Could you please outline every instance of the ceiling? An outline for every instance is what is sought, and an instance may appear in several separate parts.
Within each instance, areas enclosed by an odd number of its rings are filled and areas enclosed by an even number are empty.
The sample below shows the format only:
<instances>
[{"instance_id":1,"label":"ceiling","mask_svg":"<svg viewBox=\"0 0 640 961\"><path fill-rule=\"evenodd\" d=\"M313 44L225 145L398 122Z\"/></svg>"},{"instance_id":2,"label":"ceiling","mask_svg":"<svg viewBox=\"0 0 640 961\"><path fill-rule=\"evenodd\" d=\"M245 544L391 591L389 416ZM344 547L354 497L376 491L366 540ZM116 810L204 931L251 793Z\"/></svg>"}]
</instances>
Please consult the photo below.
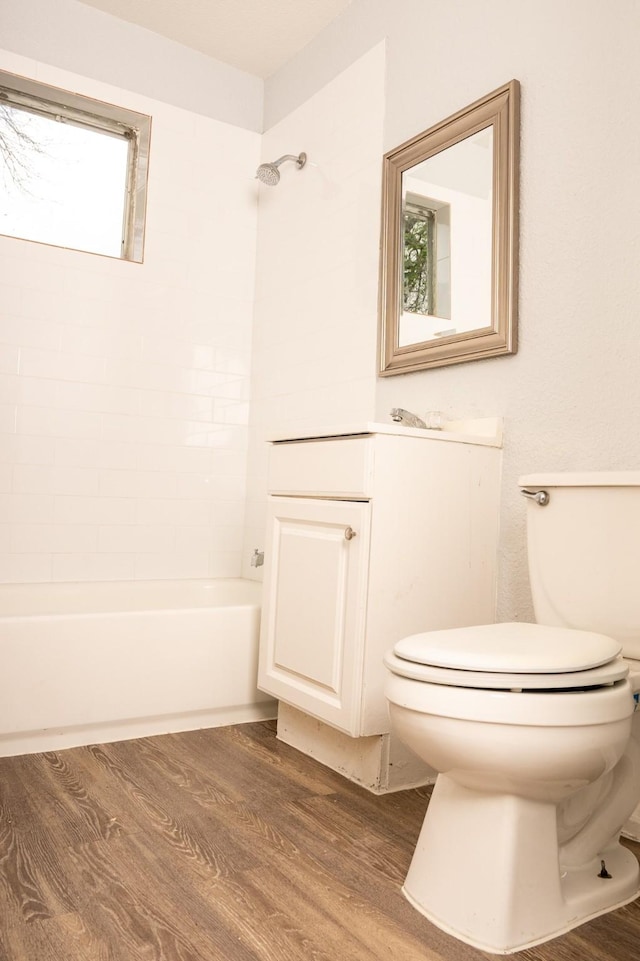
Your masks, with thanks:
<instances>
[{"instance_id":1,"label":"ceiling","mask_svg":"<svg viewBox=\"0 0 640 961\"><path fill-rule=\"evenodd\" d=\"M350 4L352 0L80 0L87 5L154 32L244 71L265 78L271 75L305 46Z\"/></svg>"}]
</instances>

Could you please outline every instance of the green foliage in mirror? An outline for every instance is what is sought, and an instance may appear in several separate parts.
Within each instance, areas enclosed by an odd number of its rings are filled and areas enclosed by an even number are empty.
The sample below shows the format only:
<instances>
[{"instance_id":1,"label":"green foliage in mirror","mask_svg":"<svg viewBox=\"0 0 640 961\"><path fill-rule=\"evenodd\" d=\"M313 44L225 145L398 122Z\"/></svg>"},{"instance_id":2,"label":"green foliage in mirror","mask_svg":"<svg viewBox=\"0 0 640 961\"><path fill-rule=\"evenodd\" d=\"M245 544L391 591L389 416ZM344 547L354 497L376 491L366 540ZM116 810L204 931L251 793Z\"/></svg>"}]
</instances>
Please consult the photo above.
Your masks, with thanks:
<instances>
[{"instance_id":1,"label":"green foliage in mirror","mask_svg":"<svg viewBox=\"0 0 640 961\"><path fill-rule=\"evenodd\" d=\"M403 265L403 310L430 316L435 312L434 282L435 274L434 266L435 256L435 216L433 211L425 208L413 209L407 205L403 213L404 224Z\"/></svg>"}]
</instances>

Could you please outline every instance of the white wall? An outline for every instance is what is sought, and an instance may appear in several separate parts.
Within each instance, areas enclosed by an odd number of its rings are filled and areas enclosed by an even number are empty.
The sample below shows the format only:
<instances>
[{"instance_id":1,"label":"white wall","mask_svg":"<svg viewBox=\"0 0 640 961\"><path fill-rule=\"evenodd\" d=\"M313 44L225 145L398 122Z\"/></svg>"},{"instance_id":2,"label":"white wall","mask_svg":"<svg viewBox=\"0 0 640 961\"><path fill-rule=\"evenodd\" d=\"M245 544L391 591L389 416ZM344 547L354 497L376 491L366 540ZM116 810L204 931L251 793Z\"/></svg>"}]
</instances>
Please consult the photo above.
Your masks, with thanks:
<instances>
[{"instance_id":1,"label":"white wall","mask_svg":"<svg viewBox=\"0 0 640 961\"><path fill-rule=\"evenodd\" d=\"M141 265L0 236L0 581L27 581L236 576L240 574L244 515L257 195L254 173L259 157L259 134L6 52L0 52L0 68L152 115L145 262Z\"/></svg>"},{"instance_id":2,"label":"white wall","mask_svg":"<svg viewBox=\"0 0 640 961\"><path fill-rule=\"evenodd\" d=\"M83 76L131 90L175 106L256 131L262 130L263 80L230 66L138 26L121 20L76 0L0 0L0 42L4 48L26 57L72 71Z\"/></svg>"},{"instance_id":3,"label":"white wall","mask_svg":"<svg viewBox=\"0 0 640 961\"><path fill-rule=\"evenodd\" d=\"M308 153L308 164L300 171L292 163L283 165L279 186L260 188L255 314L254 319L245 575L257 575L246 567L246 559L253 547L264 547L268 445L265 439L276 430L290 426L317 426L372 420L375 402L375 336L370 336L377 300L382 124L383 124L384 45L381 43L263 135L263 160L273 160L286 153Z\"/></svg>"},{"instance_id":4,"label":"white wall","mask_svg":"<svg viewBox=\"0 0 640 961\"><path fill-rule=\"evenodd\" d=\"M502 619L531 617L525 554L524 506L516 488L519 475L536 470L636 469L640 461L640 327L638 323L640 223L640 125L634 122L640 91L640 73L636 68L640 5L633 0L606 5L597 0L495 0L481 5L473 0L354 0L341 18L267 83L265 113L270 125L323 85L383 35L388 48L384 148L390 149L513 78L522 83L520 289L520 350L514 356L379 379L376 392L377 417L385 420L392 405L421 411L440 409L451 415L503 415L506 429L502 520L499 612ZM366 335L368 346L376 336L373 311Z\"/></svg>"}]
</instances>

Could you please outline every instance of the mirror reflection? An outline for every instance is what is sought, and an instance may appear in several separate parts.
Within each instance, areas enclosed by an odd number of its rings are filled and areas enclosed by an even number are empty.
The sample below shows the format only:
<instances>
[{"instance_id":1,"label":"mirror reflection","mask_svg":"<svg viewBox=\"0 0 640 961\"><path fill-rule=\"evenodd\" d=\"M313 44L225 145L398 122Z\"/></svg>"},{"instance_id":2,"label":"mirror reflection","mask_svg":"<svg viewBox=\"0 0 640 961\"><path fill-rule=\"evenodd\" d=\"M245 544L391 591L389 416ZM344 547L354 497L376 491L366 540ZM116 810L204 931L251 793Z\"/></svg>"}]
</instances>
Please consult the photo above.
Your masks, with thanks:
<instances>
[{"instance_id":1,"label":"mirror reflection","mask_svg":"<svg viewBox=\"0 0 640 961\"><path fill-rule=\"evenodd\" d=\"M519 86L515 80L384 155L380 298L380 374L391 374L516 352Z\"/></svg>"},{"instance_id":2,"label":"mirror reflection","mask_svg":"<svg viewBox=\"0 0 640 961\"><path fill-rule=\"evenodd\" d=\"M402 306L398 338L400 347L491 325L492 183L493 149L493 129L487 128L418 164L402 175L403 241L402 265L403 269Z\"/></svg>"}]
</instances>

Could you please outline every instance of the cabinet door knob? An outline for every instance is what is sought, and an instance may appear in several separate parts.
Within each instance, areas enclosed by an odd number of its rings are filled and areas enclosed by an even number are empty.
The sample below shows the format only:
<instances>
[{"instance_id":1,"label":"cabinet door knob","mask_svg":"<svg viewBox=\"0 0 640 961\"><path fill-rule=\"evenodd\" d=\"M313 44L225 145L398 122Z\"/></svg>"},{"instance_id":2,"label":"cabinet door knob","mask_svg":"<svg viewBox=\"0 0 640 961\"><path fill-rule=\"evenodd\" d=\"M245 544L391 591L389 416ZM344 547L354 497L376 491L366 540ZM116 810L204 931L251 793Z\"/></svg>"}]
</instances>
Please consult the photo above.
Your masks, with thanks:
<instances>
[{"instance_id":1,"label":"cabinet door knob","mask_svg":"<svg viewBox=\"0 0 640 961\"><path fill-rule=\"evenodd\" d=\"M344 535L346 540L350 541L352 539L356 536L357 532L350 526L348 526L345 530Z\"/></svg>"}]
</instances>

